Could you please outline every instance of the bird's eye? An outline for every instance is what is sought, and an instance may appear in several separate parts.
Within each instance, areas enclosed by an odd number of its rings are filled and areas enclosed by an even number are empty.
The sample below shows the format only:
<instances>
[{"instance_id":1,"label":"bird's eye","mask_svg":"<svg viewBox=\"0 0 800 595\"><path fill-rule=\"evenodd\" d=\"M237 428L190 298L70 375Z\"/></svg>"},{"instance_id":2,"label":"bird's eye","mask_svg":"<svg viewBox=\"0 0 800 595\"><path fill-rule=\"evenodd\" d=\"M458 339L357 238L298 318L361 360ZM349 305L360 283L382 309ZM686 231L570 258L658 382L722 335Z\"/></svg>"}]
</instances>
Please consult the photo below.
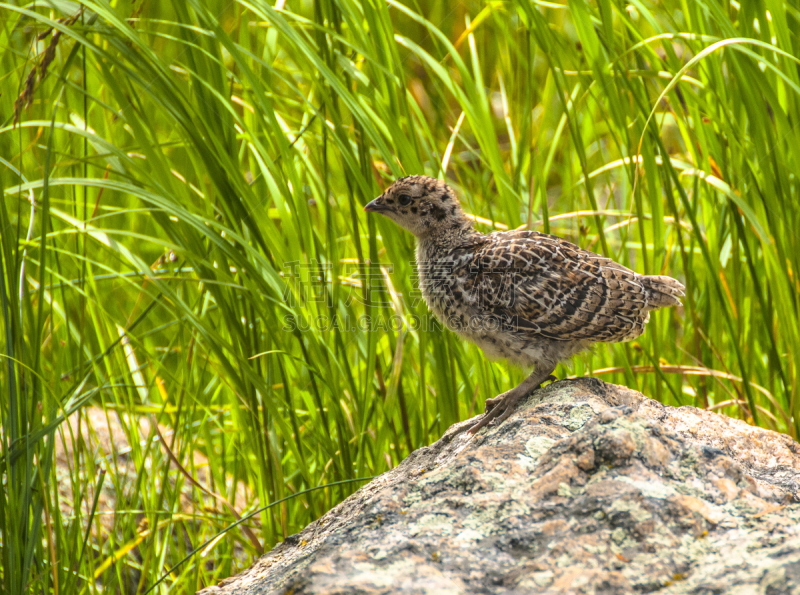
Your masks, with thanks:
<instances>
[{"instance_id":1,"label":"bird's eye","mask_svg":"<svg viewBox=\"0 0 800 595\"><path fill-rule=\"evenodd\" d=\"M401 206L405 206L409 205L412 201L412 199L410 195L405 194L401 195L400 194L398 201Z\"/></svg>"}]
</instances>

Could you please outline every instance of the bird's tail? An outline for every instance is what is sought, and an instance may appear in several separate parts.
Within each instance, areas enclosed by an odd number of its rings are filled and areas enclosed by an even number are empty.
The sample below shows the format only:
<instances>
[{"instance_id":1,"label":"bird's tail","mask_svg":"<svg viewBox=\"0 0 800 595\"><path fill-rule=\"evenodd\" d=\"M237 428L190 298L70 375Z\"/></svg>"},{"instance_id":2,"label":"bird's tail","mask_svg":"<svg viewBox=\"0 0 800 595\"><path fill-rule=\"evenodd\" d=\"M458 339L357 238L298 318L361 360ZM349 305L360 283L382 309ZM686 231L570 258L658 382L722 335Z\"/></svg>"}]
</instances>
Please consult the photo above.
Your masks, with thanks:
<instances>
[{"instance_id":1,"label":"bird's tail","mask_svg":"<svg viewBox=\"0 0 800 595\"><path fill-rule=\"evenodd\" d=\"M676 306L681 304L680 298L685 296L685 286L678 281L668 276L643 276L641 280L647 292L647 303L648 309L654 309L672 306Z\"/></svg>"}]
</instances>

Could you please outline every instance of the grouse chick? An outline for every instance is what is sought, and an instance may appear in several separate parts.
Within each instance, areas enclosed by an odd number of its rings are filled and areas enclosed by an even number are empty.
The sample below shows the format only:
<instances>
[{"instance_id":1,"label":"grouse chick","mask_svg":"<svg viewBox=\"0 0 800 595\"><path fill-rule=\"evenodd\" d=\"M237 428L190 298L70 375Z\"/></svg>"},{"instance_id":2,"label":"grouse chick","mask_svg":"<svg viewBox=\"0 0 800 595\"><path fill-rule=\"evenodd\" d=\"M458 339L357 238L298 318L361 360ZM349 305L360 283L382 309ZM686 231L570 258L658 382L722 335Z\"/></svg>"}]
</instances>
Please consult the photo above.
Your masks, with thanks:
<instances>
[{"instance_id":1,"label":"grouse chick","mask_svg":"<svg viewBox=\"0 0 800 595\"><path fill-rule=\"evenodd\" d=\"M549 379L558 363L588 348L592 343L629 341L642 334L651 310L679 305L685 289L681 282L666 276L642 276L613 261L554 236L531 231L509 231L484 234L474 229L472 220L465 215L453 190L443 182L427 176L409 176L398 180L363 210L382 214L417 236L416 255L421 292L430 309L448 328L479 346L490 358L503 358L534 371L518 386L486 402L485 415L468 429L473 434L496 418L498 424L509 417L520 399Z\"/></svg>"}]
</instances>

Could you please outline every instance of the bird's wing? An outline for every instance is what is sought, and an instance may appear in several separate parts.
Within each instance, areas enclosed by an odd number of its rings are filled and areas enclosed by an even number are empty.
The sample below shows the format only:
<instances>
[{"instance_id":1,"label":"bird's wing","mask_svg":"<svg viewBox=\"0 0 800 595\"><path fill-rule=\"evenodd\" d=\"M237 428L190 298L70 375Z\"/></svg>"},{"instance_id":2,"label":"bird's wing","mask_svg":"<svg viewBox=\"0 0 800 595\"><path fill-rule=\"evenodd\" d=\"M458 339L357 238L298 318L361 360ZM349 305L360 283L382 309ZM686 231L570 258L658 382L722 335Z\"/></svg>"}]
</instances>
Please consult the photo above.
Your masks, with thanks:
<instances>
[{"instance_id":1,"label":"bird's wing","mask_svg":"<svg viewBox=\"0 0 800 595\"><path fill-rule=\"evenodd\" d=\"M646 290L636 273L609 259L584 250L562 239L537 232L517 231L491 234L488 241L472 255L469 275L462 282L464 291L476 297L475 306L482 315L495 316L507 329L557 340L584 340L613 342L631 339L641 334L648 317Z\"/></svg>"}]
</instances>

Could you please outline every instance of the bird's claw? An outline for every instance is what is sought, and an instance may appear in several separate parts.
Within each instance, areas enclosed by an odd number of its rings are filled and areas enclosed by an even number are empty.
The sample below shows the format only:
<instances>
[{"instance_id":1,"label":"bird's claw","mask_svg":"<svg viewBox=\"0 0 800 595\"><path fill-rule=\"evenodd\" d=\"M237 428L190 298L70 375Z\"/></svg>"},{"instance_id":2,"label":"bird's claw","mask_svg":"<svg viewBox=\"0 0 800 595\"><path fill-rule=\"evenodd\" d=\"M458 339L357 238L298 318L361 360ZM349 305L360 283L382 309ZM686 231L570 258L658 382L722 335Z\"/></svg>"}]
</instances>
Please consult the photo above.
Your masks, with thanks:
<instances>
[{"instance_id":1,"label":"bird's claw","mask_svg":"<svg viewBox=\"0 0 800 595\"><path fill-rule=\"evenodd\" d=\"M495 418L501 417L503 420L507 417L506 413L508 408L504 406L498 406L499 403L495 402L492 407L487 409L483 416L473 425L467 430L470 435L474 435L480 430L488 425L496 423Z\"/></svg>"},{"instance_id":2,"label":"bird's claw","mask_svg":"<svg viewBox=\"0 0 800 595\"><path fill-rule=\"evenodd\" d=\"M507 419L513 412L519 397L509 401L507 392L494 398L485 400L485 411L483 417L467 430L470 435L473 435L486 426L495 426L500 424ZM555 376L551 374L541 382L553 382L557 380ZM528 394L531 394L541 388L541 384Z\"/></svg>"},{"instance_id":3,"label":"bird's claw","mask_svg":"<svg viewBox=\"0 0 800 595\"><path fill-rule=\"evenodd\" d=\"M503 395L493 398L487 399L485 402L485 414L487 414L499 404L503 400Z\"/></svg>"}]
</instances>

